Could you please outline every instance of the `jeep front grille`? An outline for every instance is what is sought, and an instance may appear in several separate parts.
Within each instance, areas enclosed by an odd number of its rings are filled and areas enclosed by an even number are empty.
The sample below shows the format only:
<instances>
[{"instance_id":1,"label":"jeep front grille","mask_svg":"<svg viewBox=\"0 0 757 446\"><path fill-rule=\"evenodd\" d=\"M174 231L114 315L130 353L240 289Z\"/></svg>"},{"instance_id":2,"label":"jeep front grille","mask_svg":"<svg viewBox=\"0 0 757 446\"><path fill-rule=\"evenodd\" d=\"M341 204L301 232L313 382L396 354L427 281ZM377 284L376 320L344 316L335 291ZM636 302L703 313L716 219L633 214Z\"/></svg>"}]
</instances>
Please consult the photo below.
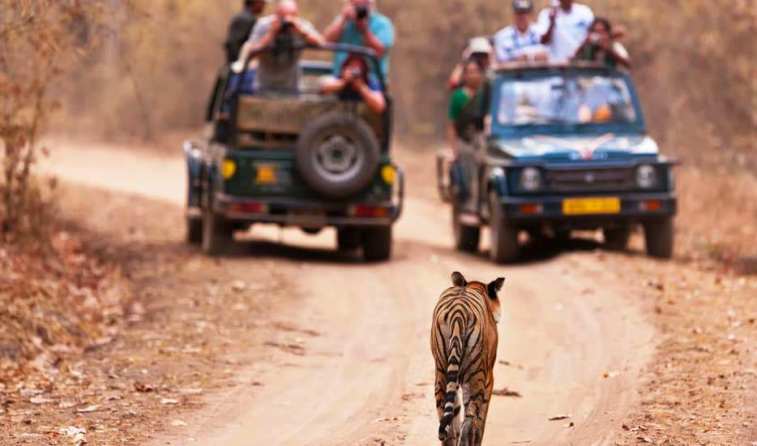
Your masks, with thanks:
<instances>
[{"instance_id":1,"label":"jeep front grille","mask_svg":"<svg viewBox=\"0 0 757 446\"><path fill-rule=\"evenodd\" d=\"M548 190L558 192L602 192L625 191L635 189L635 179L633 169L625 168L614 168L612 169L591 169L569 170L546 170L546 186Z\"/></svg>"}]
</instances>

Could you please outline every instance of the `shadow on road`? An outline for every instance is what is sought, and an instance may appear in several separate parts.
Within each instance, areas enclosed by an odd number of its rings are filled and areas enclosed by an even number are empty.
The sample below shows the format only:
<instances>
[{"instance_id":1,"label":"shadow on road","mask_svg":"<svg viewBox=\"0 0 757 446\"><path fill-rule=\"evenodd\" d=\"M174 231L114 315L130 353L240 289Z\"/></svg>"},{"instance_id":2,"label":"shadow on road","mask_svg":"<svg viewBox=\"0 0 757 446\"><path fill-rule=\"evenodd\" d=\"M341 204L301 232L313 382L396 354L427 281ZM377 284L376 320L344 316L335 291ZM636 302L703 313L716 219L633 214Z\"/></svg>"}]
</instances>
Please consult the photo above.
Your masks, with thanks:
<instances>
[{"instance_id":1,"label":"shadow on road","mask_svg":"<svg viewBox=\"0 0 757 446\"><path fill-rule=\"evenodd\" d=\"M221 258L232 259L243 259L248 258L285 260L338 265L359 265L365 263L358 252L342 252L332 248L320 248L289 244L264 240L253 240L246 239L235 241Z\"/></svg>"}]
</instances>

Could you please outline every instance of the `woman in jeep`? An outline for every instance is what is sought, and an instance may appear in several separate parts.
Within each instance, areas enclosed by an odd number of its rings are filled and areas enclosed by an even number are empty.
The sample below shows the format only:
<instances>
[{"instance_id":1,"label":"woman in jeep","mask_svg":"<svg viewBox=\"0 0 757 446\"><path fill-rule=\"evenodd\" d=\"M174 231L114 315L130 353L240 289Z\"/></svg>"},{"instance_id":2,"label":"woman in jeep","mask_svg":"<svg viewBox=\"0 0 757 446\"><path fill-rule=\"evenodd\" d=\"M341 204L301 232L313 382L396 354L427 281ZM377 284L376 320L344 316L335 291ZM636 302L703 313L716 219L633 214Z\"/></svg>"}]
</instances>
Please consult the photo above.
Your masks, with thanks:
<instances>
[{"instance_id":1,"label":"woman in jeep","mask_svg":"<svg viewBox=\"0 0 757 446\"><path fill-rule=\"evenodd\" d=\"M369 75L369 69L368 64L362 56L352 54L343 65L339 78L328 77L321 86L321 92L325 94L338 94L341 100L350 100L363 101L370 109L379 114L383 113L386 108L386 100L382 91L380 84Z\"/></svg>"}]
</instances>

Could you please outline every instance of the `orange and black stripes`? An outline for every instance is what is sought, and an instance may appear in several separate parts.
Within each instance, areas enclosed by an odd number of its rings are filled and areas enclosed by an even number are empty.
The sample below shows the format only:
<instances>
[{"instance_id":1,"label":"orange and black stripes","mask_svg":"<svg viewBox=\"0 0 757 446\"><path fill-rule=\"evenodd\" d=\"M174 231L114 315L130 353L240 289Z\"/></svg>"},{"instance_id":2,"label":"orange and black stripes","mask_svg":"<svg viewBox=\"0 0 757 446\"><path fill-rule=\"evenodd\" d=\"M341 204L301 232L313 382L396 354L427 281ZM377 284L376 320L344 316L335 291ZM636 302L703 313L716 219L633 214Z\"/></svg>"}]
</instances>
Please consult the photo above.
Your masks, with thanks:
<instances>
[{"instance_id":1,"label":"orange and black stripes","mask_svg":"<svg viewBox=\"0 0 757 446\"><path fill-rule=\"evenodd\" d=\"M445 445L457 444L457 437L462 434L461 444L480 444L493 384L492 370L496 357L497 336L495 311L500 311L496 293L504 280L499 280L488 287L479 282L467 283L462 275L452 275L455 287L447 289L440 297L434 312L431 337L431 346L436 365L435 397L440 422L438 436ZM466 421L460 427L458 417L461 407L458 394L462 384ZM490 290L495 290L492 297Z\"/></svg>"}]
</instances>

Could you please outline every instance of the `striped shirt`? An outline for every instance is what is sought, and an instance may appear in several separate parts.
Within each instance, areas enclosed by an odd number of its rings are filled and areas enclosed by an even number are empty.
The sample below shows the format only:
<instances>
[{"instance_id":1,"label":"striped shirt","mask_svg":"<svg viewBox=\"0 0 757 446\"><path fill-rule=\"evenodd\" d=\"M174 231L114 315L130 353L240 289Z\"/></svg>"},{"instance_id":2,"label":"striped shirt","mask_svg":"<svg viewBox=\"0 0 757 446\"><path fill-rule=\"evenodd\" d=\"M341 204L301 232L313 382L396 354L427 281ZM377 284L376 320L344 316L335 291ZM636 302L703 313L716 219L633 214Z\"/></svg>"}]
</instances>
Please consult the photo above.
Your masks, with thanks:
<instances>
[{"instance_id":1,"label":"striped shirt","mask_svg":"<svg viewBox=\"0 0 757 446\"><path fill-rule=\"evenodd\" d=\"M509 26L496 33L494 37L495 50L497 61L501 63L514 61L525 54L530 55L537 51L546 49L541 44L541 35L533 24L524 33L520 33L515 26Z\"/></svg>"}]
</instances>

